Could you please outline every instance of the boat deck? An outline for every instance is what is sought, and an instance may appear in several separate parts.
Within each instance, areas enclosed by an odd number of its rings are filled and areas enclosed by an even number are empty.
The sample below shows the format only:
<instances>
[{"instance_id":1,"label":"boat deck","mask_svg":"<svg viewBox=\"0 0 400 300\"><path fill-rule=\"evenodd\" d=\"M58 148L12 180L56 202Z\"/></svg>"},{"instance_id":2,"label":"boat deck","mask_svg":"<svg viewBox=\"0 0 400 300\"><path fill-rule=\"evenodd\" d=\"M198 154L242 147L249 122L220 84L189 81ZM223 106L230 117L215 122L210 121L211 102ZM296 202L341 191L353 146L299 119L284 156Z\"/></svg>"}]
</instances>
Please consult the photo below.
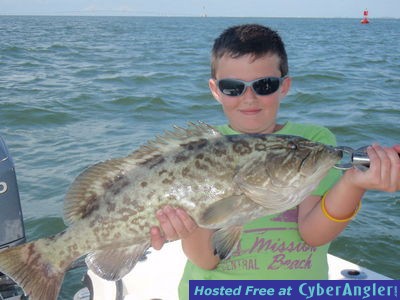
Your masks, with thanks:
<instances>
[{"instance_id":1,"label":"boat deck","mask_svg":"<svg viewBox=\"0 0 400 300\"><path fill-rule=\"evenodd\" d=\"M134 270L122 279L124 300L142 299L165 300L178 300L177 287L181 277L186 260L179 242L173 242L164 245L162 251L152 251L145 261L139 263L135 266ZM329 271L329 280L386 280L391 278L389 278L377 273L332 255L328 255ZM92 281L94 293L93 300L105 300L116 299L117 290L115 282L105 281L98 277L89 270L88 274ZM74 300L84 300L88 299L88 290L82 290L75 296Z\"/></svg>"}]
</instances>

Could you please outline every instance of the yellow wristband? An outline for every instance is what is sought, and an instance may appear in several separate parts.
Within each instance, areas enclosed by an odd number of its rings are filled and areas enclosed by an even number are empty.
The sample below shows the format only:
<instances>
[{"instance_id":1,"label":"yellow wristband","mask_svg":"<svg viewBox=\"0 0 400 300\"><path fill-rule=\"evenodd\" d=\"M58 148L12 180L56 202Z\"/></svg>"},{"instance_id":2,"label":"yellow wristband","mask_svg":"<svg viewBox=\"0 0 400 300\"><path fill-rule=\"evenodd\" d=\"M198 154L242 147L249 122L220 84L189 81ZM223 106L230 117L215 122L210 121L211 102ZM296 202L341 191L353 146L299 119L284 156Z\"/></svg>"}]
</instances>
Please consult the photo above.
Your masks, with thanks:
<instances>
[{"instance_id":1,"label":"yellow wristband","mask_svg":"<svg viewBox=\"0 0 400 300\"><path fill-rule=\"evenodd\" d=\"M321 209L323 213L329 220L340 223L345 222L347 222L354 218L357 214L361 207L361 203L360 201L355 210L351 216L345 219L338 219L330 215L327 211L325 205L325 201L327 193L325 193L322 198L321 201Z\"/></svg>"}]
</instances>

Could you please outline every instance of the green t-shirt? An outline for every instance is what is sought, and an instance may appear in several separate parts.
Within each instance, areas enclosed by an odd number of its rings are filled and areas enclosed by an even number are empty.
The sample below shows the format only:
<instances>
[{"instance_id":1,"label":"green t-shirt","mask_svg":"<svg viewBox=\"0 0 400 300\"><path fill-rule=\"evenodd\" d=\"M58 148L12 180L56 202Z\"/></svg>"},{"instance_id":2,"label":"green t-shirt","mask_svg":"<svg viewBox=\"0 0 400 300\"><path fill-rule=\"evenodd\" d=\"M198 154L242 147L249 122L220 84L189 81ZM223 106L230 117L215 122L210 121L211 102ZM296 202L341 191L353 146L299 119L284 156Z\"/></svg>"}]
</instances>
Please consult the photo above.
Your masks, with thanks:
<instances>
[{"instance_id":1,"label":"green t-shirt","mask_svg":"<svg viewBox=\"0 0 400 300\"><path fill-rule=\"evenodd\" d=\"M188 300L189 280L193 279L220 280L235 279L240 280L253 279L268 280L317 279L322 280L328 278L327 254L330 243L319 247L312 247L306 244L299 235L297 218L298 214L297 207L281 213L259 218L245 225L239 245L228 259L222 260L214 270L205 270L198 267L188 260L179 287L179 300ZM274 134L297 135L315 141L330 145L336 145L335 136L326 128L320 126L304 124L299 124L288 122L283 128ZM313 195L322 195L331 188L341 175L340 171L332 169L313 192ZM216 127L224 135L240 134L226 125Z\"/></svg>"}]
</instances>

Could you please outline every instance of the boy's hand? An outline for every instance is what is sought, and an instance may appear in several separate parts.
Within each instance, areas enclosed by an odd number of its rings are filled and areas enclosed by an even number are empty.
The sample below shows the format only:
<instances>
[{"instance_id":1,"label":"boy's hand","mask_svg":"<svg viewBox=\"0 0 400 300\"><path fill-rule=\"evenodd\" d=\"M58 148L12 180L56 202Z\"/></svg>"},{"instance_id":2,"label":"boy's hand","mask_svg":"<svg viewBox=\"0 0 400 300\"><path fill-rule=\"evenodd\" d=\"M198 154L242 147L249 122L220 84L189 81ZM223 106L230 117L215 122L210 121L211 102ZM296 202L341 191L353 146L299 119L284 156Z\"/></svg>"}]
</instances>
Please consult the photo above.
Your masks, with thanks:
<instances>
[{"instance_id":1,"label":"boy's hand","mask_svg":"<svg viewBox=\"0 0 400 300\"><path fill-rule=\"evenodd\" d=\"M374 144L368 148L367 151L370 161L370 166L368 170L364 172L354 168L351 169L346 172L347 182L361 189L370 190L377 190L391 192L395 192L400 190L400 145L396 145L392 147L382 147L378 144Z\"/></svg>"},{"instance_id":2,"label":"boy's hand","mask_svg":"<svg viewBox=\"0 0 400 300\"><path fill-rule=\"evenodd\" d=\"M166 206L157 212L156 216L160 224L160 227L152 227L150 232L151 238L151 242L153 249L160 250L166 241L172 241L180 239L184 239L190 235L198 226L194 221L183 209Z\"/></svg>"}]
</instances>

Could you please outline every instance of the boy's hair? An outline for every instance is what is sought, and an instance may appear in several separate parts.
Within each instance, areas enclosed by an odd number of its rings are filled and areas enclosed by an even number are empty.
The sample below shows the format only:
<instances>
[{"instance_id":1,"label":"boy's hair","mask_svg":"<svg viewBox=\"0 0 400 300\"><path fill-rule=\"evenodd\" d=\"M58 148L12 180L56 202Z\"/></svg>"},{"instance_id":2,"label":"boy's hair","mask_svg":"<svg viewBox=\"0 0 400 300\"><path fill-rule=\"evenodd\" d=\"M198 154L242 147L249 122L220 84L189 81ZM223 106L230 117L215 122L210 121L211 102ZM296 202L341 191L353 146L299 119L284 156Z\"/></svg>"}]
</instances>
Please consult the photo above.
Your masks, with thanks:
<instances>
[{"instance_id":1,"label":"boy's hair","mask_svg":"<svg viewBox=\"0 0 400 300\"><path fill-rule=\"evenodd\" d=\"M280 59L280 69L282 77L288 75L288 60L284 44L278 33L265 26L254 24L246 24L244 25L234 26L227 29L215 40L212 50L211 65L211 77L215 78L218 59L222 58L225 55L235 58L250 54L256 59L268 54L276 54Z\"/></svg>"}]
</instances>

